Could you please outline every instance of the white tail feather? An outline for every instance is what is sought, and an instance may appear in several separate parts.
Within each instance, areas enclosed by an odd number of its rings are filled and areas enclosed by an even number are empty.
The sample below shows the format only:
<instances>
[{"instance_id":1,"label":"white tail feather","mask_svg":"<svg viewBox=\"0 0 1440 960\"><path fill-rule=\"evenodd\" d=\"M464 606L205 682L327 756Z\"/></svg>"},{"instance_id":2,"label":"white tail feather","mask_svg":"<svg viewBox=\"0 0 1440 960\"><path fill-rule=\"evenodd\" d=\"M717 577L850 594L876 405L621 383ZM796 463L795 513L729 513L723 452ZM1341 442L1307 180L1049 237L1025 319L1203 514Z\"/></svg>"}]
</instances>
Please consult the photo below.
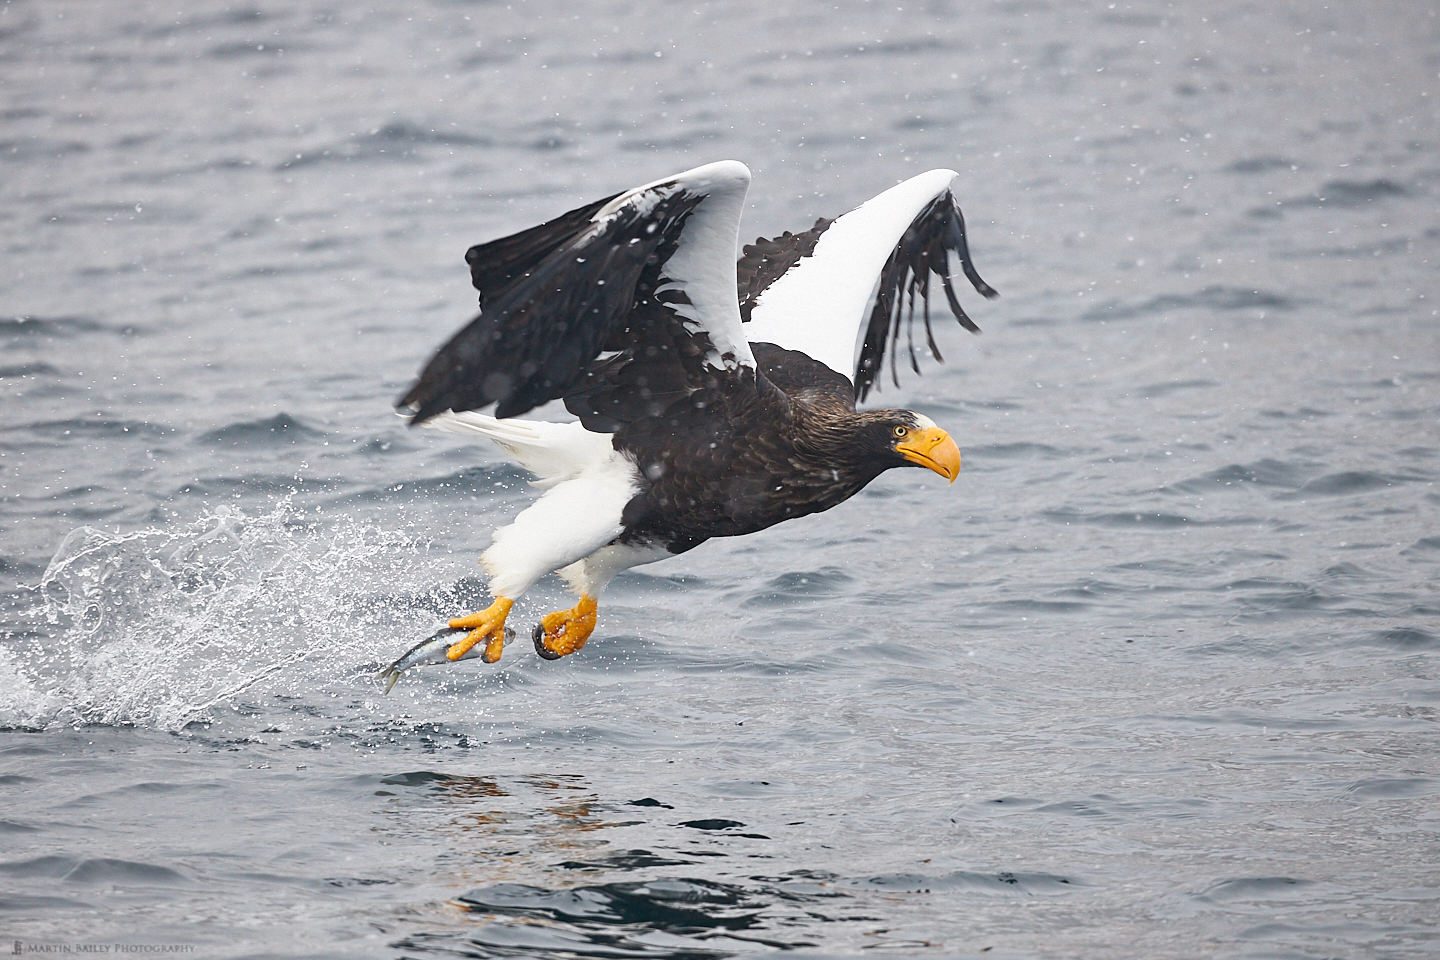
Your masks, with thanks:
<instances>
[{"instance_id":1,"label":"white tail feather","mask_svg":"<svg viewBox=\"0 0 1440 960\"><path fill-rule=\"evenodd\" d=\"M587 431L577 422L565 423L512 419L498 419L475 412L453 412L447 411L425 421L422 426L450 432L482 436L497 444L516 463L536 476L535 486L546 488L575 477L584 469L609 457L614 452L610 435Z\"/></svg>"}]
</instances>

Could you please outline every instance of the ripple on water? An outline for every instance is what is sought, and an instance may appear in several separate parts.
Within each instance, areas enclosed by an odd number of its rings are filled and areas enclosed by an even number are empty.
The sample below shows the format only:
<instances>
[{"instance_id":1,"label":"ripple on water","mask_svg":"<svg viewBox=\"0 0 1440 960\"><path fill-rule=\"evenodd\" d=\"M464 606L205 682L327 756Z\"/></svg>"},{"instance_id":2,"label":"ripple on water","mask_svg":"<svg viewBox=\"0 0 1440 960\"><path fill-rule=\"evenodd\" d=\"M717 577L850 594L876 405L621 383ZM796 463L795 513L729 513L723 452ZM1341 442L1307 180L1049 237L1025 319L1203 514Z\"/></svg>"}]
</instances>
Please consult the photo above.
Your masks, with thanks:
<instances>
[{"instance_id":1,"label":"ripple on water","mask_svg":"<svg viewBox=\"0 0 1440 960\"><path fill-rule=\"evenodd\" d=\"M202 442L239 447L276 447L291 446L303 440L324 438L325 433L282 411L271 417L254 420L237 421L201 434L199 438Z\"/></svg>"},{"instance_id":2,"label":"ripple on water","mask_svg":"<svg viewBox=\"0 0 1440 960\"><path fill-rule=\"evenodd\" d=\"M1072 524L1110 528L1133 529L1168 530L1192 526L1208 526L1246 524L1254 522L1249 518L1234 518L1199 520L1186 515L1153 510L1135 511L1110 511L1092 512L1069 508L1042 511L1041 515L1050 520L1068 525Z\"/></svg>"},{"instance_id":3,"label":"ripple on water","mask_svg":"<svg viewBox=\"0 0 1440 960\"><path fill-rule=\"evenodd\" d=\"M64 911L82 911L88 909L88 905L83 901L51 896L20 894L8 894L0 893L0 915L11 914L21 918L27 918L43 915L43 911L57 910Z\"/></svg>"},{"instance_id":4,"label":"ripple on water","mask_svg":"<svg viewBox=\"0 0 1440 960\"><path fill-rule=\"evenodd\" d=\"M618 851L599 857L587 860L568 860L557 863L556 868L578 871L598 871L602 872L639 870L665 867L690 866L700 861L692 859L683 859L667 854L658 854L649 850L636 848Z\"/></svg>"},{"instance_id":5,"label":"ripple on water","mask_svg":"<svg viewBox=\"0 0 1440 960\"><path fill-rule=\"evenodd\" d=\"M114 886L142 885L147 886L187 886L192 883L191 879L179 871L162 865L122 859L101 857L82 859L61 879L66 882L95 885Z\"/></svg>"},{"instance_id":6,"label":"ripple on water","mask_svg":"<svg viewBox=\"0 0 1440 960\"><path fill-rule=\"evenodd\" d=\"M1350 179L1335 179L1325 182L1314 194L1293 202L1300 205L1343 207L1360 207L1379 201L1406 197L1411 194L1411 190L1398 181L1387 178L1375 178L1366 180Z\"/></svg>"},{"instance_id":7,"label":"ripple on water","mask_svg":"<svg viewBox=\"0 0 1440 960\"><path fill-rule=\"evenodd\" d=\"M1100 321L1162 317L1166 314L1181 311L1216 311L1229 312L1255 310L1271 311L1292 310L1307 304L1307 299L1258 288L1212 285L1190 294L1163 294L1134 303L1114 299L1106 300L1082 313L1083 320Z\"/></svg>"},{"instance_id":8,"label":"ripple on water","mask_svg":"<svg viewBox=\"0 0 1440 960\"><path fill-rule=\"evenodd\" d=\"M529 489L531 476L521 468L505 461L488 464L476 464L448 474L406 480L381 488L368 488L337 498L336 503L356 503L387 502L396 500L423 501L436 497L460 495L470 497L480 493L490 493L497 489Z\"/></svg>"},{"instance_id":9,"label":"ripple on water","mask_svg":"<svg viewBox=\"0 0 1440 960\"><path fill-rule=\"evenodd\" d=\"M1203 799L1152 797L1126 799L1104 794L1094 794L1081 798L1049 801L1030 797L1010 796L998 797L972 805L979 816L996 817L1046 815L1054 817L1072 817L1120 822L1159 818L1177 820L1194 818L1212 807L1212 803Z\"/></svg>"},{"instance_id":10,"label":"ripple on water","mask_svg":"<svg viewBox=\"0 0 1440 960\"><path fill-rule=\"evenodd\" d=\"M421 123L405 120L395 120L332 144L298 152L279 163L277 169L286 170L336 162L345 163L357 161L394 161L411 159L426 148L446 149L463 148L472 150L494 146L494 139L483 134L461 130L452 125L440 129Z\"/></svg>"},{"instance_id":11,"label":"ripple on water","mask_svg":"<svg viewBox=\"0 0 1440 960\"><path fill-rule=\"evenodd\" d=\"M1371 643L1401 650L1416 650L1434 648L1440 645L1440 639L1434 631L1426 630L1416 626L1401 626L1374 632L1368 635Z\"/></svg>"},{"instance_id":12,"label":"ripple on water","mask_svg":"<svg viewBox=\"0 0 1440 960\"><path fill-rule=\"evenodd\" d=\"M976 444L966 446L965 453L975 460L1007 460L1037 461L1068 460L1074 457L1077 451L1041 443L1027 442L998 444Z\"/></svg>"},{"instance_id":13,"label":"ripple on water","mask_svg":"<svg viewBox=\"0 0 1440 960\"><path fill-rule=\"evenodd\" d=\"M454 902L490 921L482 928L462 934L468 944L497 952L528 950L542 956L546 951L569 956L703 957L730 956L735 948L800 949L817 946L815 923L872 922L896 897L979 896L1023 897L1064 895L1076 887L1072 878L1047 873L955 871L936 875L908 872L849 878L826 872L795 870L781 876L753 876L723 881L683 876L589 884L558 888L521 883L499 883L472 889ZM651 862L649 851L640 851L639 862Z\"/></svg>"},{"instance_id":14,"label":"ripple on water","mask_svg":"<svg viewBox=\"0 0 1440 960\"><path fill-rule=\"evenodd\" d=\"M238 500L257 494L277 496L308 492L332 490L343 485L343 480L334 477L304 476L296 474L269 474L251 473L242 475L197 477L194 481L183 484L174 491L177 496L196 496Z\"/></svg>"},{"instance_id":15,"label":"ripple on water","mask_svg":"<svg viewBox=\"0 0 1440 960\"><path fill-rule=\"evenodd\" d=\"M962 870L934 876L917 873L895 873L873 876L860 881L850 881L850 886L860 885L910 893L927 893L965 891L976 893L1026 896L1066 894L1077 884L1075 880L1060 875L1038 872L1010 872L986 873Z\"/></svg>"},{"instance_id":16,"label":"ripple on water","mask_svg":"<svg viewBox=\"0 0 1440 960\"><path fill-rule=\"evenodd\" d=\"M127 335L137 332L137 328L133 326L114 327L93 318L77 315L42 316L38 315L0 316L0 338L15 341L26 338L74 339L92 333L112 333Z\"/></svg>"},{"instance_id":17,"label":"ripple on water","mask_svg":"<svg viewBox=\"0 0 1440 960\"><path fill-rule=\"evenodd\" d=\"M42 163L50 163L66 155L87 153L95 148L92 144L82 141L33 136L28 137L0 140L0 155L4 155L9 162L24 161L38 161Z\"/></svg>"},{"instance_id":18,"label":"ripple on water","mask_svg":"<svg viewBox=\"0 0 1440 960\"><path fill-rule=\"evenodd\" d=\"M855 579L837 567L826 567L805 571L788 571L772 578L757 589L746 591L745 603L769 608L790 606L799 601L847 596L852 592Z\"/></svg>"},{"instance_id":19,"label":"ripple on water","mask_svg":"<svg viewBox=\"0 0 1440 960\"><path fill-rule=\"evenodd\" d=\"M1432 777L1379 777L1358 780L1346 787L1344 794L1348 799L1363 800L1391 800L1433 797L1440 793L1440 781Z\"/></svg>"},{"instance_id":20,"label":"ripple on water","mask_svg":"<svg viewBox=\"0 0 1440 960\"><path fill-rule=\"evenodd\" d=\"M0 863L0 874L23 879L54 879L68 883L96 885L121 885L176 886L189 885L192 881L179 871L161 865L115 858L90 858L56 855L49 855L18 861Z\"/></svg>"},{"instance_id":21,"label":"ripple on water","mask_svg":"<svg viewBox=\"0 0 1440 960\"><path fill-rule=\"evenodd\" d=\"M429 770L419 770L388 775L381 777L379 782L385 785L407 787L439 787L473 782L477 778L453 775Z\"/></svg>"},{"instance_id":22,"label":"ripple on water","mask_svg":"<svg viewBox=\"0 0 1440 960\"><path fill-rule=\"evenodd\" d=\"M1336 412L1311 406L1301 406L1294 409L1268 408L1259 408L1258 415L1263 418L1278 420L1293 420L1305 422L1314 420L1331 418L1337 416Z\"/></svg>"},{"instance_id":23,"label":"ripple on water","mask_svg":"<svg viewBox=\"0 0 1440 960\"><path fill-rule=\"evenodd\" d=\"M728 831L747 826L743 822L721 818L707 818L680 822L678 826L690 829L706 831Z\"/></svg>"},{"instance_id":24,"label":"ripple on water","mask_svg":"<svg viewBox=\"0 0 1440 960\"><path fill-rule=\"evenodd\" d=\"M147 37L164 38L186 33L202 33L207 36L214 30L238 26L252 28L276 18L256 7L246 5L220 13L206 11L187 13L177 12L173 18L165 18L153 24L148 22L141 28L137 28L142 35Z\"/></svg>"},{"instance_id":25,"label":"ripple on water","mask_svg":"<svg viewBox=\"0 0 1440 960\"><path fill-rule=\"evenodd\" d=\"M54 855L46 855L28 859L0 862L0 874L21 879L54 878L63 877L77 865L78 860L73 857Z\"/></svg>"},{"instance_id":26,"label":"ripple on water","mask_svg":"<svg viewBox=\"0 0 1440 960\"><path fill-rule=\"evenodd\" d=\"M1092 602L1072 600L1066 601L1045 600L1033 598L1013 600L1003 600L984 604L984 610L991 612L1003 612L1007 611L1040 615L1056 615L1085 612L1096 605Z\"/></svg>"},{"instance_id":27,"label":"ripple on water","mask_svg":"<svg viewBox=\"0 0 1440 960\"><path fill-rule=\"evenodd\" d=\"M80 438L112 438L142 436L151 437L166 437L174 435L174 429L165 425L145 421L96 418L72 418L70 419L34 422L3 428L9 430L22 430L41 435L41 439Z\"/></svg>"},{"instance_id":28,"label":"ripple on water","mask_svg":"<svg viewBox=\"0 0 1440 960\"><path fill-rule=\"evenodd\" d=\"M1268 458L1247 463L1234 463L1213 469L1170 485L1164 489L1189 494L1211 493L1218 487L1251 486L1292 490L1299 488L1312 468L1310 464L1294 461L1282 461Z\"/></svg>"},{"instance_id":29,"label":"ripple on water","mask_svg":"<svg viewBox=\"0 0 1440 960\"><path fill-rule=\"evenodd\" d=\"M303 51L316 49L314 44L298 42L292 38L282 43L265 43L250 39L219 43L211 46L203 53L207 59L224 60L248 58L278 61L287 55L293 55Z\"/></svg>"},{"instance_id":30,"label":"ripple on water","mask_svg":"<svg viewBox=\"0 0 1440 960\"><path fill-rule=\"evenodd\" d=\"M1298 162L1282 156L1270 155L1259 155L1254 157L1244 158L1234 161L1225 167L1225 172L1240 174L1255 174L1282 171L1292 172L1298 170L1300 166Z\"/></svg>"},{"instance_id":31,"label":"ripple on water","mask_svg":"<svg viewBox=\"0 0 1440 960\"><path fill-rule=\"evenodd\" d=\"M664 930L674 935L703 935L710 932L743 930L757 926L760 903L755 903L751 892L738 885L694 878L669 878L629 881L555 889L519 883L503 883L475 889L456 899L461 905L473 911L502 916L539 919L584 928L600 924L602 929L619 925L633 925Z\"/></svg>"},{"instance_id":32,"label":"ripple on water","mask_svg":"<svg viewBox=\"0 0 1440 960\"><path fill-rule=\"evenodd\" d=\"M1321 610L1332 610L1341 602L1341 598L1317 584L1269 577L1251 577L1220 584L1208 588L1213 592L1233 594L1242 611L1241 616L1246 620L1302 617Z\"/></svg>"},{"instance_id":33,"label":"ripple on water","mask_svg":"<svg viewBox=\"0 0 1440 960\"><path fill-rule=\"evenodd\" d=\"M1239 903L1255 903L1257 907L1261 904L1277 901L1308 899L1313 895L1309 888L1315 884L1311 881L1285 876L1256 876L1232 878L1216 882L1195 897L1201 901L1214 904Z\"/></svg>"},{"instance_id":34,"label":"ripple on water","mask_svg":"<svg viewBox=\"0 0 1440 960\"><path fill-rule=\"evenodd\" d=\"M0 366L0 379L18 379L41 376L60 376L60 370L46 363L40 362L32 362L13 365L6 365Z\"/></svg>"},{"instance_id":35,"label":"ripple on water","mask_svg":"<svg viewBox=\"0 0 1440 960\"><path fill-rule=\"evenodd\" d=\"M1381 473L1373 471L1342 471L1321 476L1308 481L1295 492L1294 497L1316 496L1337 497L1361 495L1422 479L1406 475Z\"/></svg>"}]
</instances>

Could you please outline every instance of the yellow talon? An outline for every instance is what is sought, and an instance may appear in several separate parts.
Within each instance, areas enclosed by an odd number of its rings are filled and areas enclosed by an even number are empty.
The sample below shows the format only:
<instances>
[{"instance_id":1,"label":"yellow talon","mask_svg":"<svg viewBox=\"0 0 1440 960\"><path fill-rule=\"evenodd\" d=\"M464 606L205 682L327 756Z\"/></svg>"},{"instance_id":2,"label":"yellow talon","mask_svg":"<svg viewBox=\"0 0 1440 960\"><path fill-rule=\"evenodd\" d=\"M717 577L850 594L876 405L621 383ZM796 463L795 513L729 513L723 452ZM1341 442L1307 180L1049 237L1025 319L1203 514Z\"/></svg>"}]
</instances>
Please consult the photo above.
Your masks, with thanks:
<instances>
[{"instance_id":1,"label":"yellow talon","mask_svg":"<svg viewBox=\"0 0 1440 960\"><path fill-rule=\"evenodd\" d=\"M569 610L553 612L544 616L534 629L533 638L537 654L543 658L551 660L577 652L583 647L596 626L597 618L597 598L583 593L576 605Z\"/></svg>"},{"instance_id":2,"label":"yellow talon","mask_svg":"<svg viewBox=\"0 0 1440 960\"><path fill-rule=\"evenodd\" d=\"M497 662L500 658L504 647L505 621L513 605L513 600L505 597L499 597L484 610L450 620L448 624L451 629L466 629L471 630L465 637L451 645L446 652L447 659L454 661L462 657L480 641L485 640L486 646L481 659L487 663Z\"/></svg>"}]
</instances>

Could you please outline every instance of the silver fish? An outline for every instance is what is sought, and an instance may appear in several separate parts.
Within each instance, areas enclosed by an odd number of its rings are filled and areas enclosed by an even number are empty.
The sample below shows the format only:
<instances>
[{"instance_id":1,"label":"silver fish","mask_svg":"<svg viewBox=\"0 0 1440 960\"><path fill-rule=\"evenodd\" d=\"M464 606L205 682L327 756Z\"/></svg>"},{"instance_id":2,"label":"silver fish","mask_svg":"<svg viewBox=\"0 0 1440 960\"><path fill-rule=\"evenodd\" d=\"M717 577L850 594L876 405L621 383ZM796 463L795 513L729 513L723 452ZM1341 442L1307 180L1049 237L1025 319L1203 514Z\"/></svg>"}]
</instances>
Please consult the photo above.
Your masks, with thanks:
<instances>
[{"instance_id":1,"label":"silver fish","mask_svg":"<svg viewBox=\"0 0 1440 960\"><path fill-rule=\"evenodd\" d=\"M404 670L417 666L452 663L481 657L486 646L484 642L478 643L456 660L452 661L445 655L448 648L468 630L445 627L411 647L392 663L377 674L377 679L385 684L384 693L388 695ZM507 644L514 638L514 631L508 627L504 633Z\"/></svg>"}]
</instances>

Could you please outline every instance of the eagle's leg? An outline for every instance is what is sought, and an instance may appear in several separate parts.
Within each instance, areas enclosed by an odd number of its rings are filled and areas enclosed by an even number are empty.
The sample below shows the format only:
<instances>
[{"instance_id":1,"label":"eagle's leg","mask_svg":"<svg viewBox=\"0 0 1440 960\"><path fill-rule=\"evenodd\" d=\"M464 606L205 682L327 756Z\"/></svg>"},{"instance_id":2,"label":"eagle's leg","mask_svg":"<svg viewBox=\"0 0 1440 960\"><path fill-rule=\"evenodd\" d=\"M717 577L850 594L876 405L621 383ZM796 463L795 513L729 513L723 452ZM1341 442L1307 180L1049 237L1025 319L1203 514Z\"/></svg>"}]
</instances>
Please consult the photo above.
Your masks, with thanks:
<instances>
[{"instance_id":1,"label":"eagle's leg","mask_svg":"<svg viewBox=\"0 0 1440 960\"><path fill-rule=\"evenodd\" d=\"M500 658L504 647L505 621L513 605L513 600L504 596L499 596L484 610L450 620L448 624L451 629L466 629L470 631L465 637L451 645L446 652L447 659L454 661L465 655L470 649L483 640L486 644L482 657L485 663L496 663Z\"/></svg>"},{"instance_id":2,"label":"eagle's leg","mask_svg":"<svg viewBox=\"0 0 1440 960\"><path fill-rule=\"evenodd\" d=\"M582 593L576 605L568 610L553 612L544 616L534 629L533 638L537 654L546 660L553 660L576 652L583 647L595 628L597 620L597 602L595 597L588 593Z\"/></svg>"}]
</instances>

